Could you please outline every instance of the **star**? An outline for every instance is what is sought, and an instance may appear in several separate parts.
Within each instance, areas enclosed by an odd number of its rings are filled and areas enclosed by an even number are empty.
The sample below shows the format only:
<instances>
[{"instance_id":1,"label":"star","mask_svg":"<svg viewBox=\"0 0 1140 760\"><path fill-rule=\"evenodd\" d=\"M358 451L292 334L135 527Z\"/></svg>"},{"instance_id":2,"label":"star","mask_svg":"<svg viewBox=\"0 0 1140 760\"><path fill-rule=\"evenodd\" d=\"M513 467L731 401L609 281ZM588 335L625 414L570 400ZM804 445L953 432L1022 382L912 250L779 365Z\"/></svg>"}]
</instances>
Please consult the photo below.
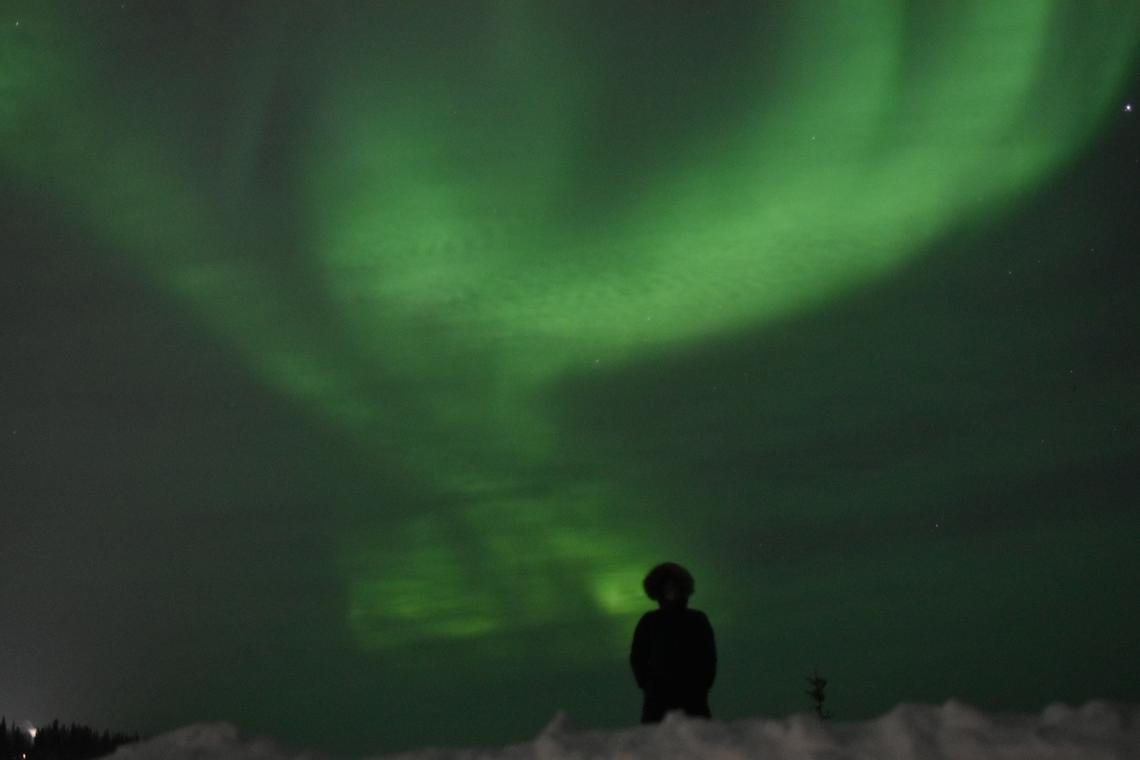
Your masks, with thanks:
<instances>
[{"instance_id":1,"label":"star","mask_svg":"<svg viewBox=\"0 0 1140 760\"><path fill-rule=\"evenodd\" d=\"M1132 113L1134 109L1134 103L1126 103L1123 108L1124 112L1128 113Z\"/></svg>"}]
</instances>

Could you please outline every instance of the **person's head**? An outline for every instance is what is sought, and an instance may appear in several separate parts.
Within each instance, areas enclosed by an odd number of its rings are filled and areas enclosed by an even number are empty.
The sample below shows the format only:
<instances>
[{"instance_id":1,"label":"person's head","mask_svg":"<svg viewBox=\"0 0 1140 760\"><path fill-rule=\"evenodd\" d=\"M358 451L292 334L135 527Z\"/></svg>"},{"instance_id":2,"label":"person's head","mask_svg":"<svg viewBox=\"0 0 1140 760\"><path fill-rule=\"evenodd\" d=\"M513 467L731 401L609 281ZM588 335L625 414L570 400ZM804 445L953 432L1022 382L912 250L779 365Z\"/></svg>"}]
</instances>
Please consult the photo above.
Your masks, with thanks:
<instances>
[{"instance_id":1,"label":"person's head","mask_svg":"<svg viewBox=\"0 0 1140 760\"><path fill-rule=\"evenodd\" d=\"M643 582L643 587L647 596L657 602L663 608L682 608L687 606L688 600L695 590L695 585L693 577L684 567L672 562L666 562L656 566L648 573Z\"/></svg>"}]
</instances>

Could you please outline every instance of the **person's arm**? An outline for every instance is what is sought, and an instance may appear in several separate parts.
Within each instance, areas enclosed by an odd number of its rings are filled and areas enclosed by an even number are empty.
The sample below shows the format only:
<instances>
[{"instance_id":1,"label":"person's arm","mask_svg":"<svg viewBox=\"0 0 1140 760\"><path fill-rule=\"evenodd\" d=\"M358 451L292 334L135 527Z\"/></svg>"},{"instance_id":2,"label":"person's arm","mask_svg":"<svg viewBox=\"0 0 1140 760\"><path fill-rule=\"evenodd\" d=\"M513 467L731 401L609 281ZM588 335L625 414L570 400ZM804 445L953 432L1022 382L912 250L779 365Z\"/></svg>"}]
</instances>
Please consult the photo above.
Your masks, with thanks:
<instances>
[{"instance_id":1,"label":"person's arm","mask_svg":"<svg viewBox=\"0 0 1140 760\"><path fill-rule=\"evenodd\" d=\"M648 664L647 629L646 618L644 615L639 621L634 633L630 655L630 663L637 684L643 691L646 687Z\"/></svg>"},{"instance_id":2,"label":"person's arm","mask_svg":"<svg viewBox=\"0 0 1140 760\"><path fill-rule=\"evenodd\" d=\"M706 616L702 615L703 624L701 634L702 639L701 646L701 656L700 669L703 685L706 690L712 687L715 680L717 665L717 655L714 632L711 625Z\"/></svg>"}]
</instances>

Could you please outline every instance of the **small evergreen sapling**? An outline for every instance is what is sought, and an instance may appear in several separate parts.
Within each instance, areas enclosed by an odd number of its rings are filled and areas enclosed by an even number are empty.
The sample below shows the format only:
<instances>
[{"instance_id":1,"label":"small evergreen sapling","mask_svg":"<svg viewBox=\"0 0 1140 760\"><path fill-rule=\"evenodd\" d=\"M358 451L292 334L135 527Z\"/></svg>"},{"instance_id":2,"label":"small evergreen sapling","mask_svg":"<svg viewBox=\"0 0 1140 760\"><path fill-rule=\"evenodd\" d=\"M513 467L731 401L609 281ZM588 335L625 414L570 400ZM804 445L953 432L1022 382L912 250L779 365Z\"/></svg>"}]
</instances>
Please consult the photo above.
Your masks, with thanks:
<instances>
[{"instance_id":1,"label":"small evergreen sapling","mask_svg":"<svg viewBox=\"0 0 1140 760\"><path fill-rule=\"evenodd\" d=\"M813 671L813 675L806 678L812 688L805 693L813 700L814 710L819 717L824 720L831 718L831 713L825 709L824 704L826 697L825 690L827 683L827 679L821 676L817 671Z\"/></svg>"}]
</instances>

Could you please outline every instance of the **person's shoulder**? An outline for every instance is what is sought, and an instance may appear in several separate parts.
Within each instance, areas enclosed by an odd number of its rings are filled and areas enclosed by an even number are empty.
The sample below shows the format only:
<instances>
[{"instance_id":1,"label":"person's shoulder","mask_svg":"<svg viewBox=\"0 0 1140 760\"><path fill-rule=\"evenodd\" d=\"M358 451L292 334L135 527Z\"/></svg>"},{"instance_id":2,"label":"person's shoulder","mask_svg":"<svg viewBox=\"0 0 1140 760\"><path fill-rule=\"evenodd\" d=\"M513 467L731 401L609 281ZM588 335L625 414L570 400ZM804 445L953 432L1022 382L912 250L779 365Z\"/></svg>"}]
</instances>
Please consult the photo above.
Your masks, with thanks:
<instances>
[{"instance_id":1,"label":"person's shoulder","mask_svg":"<svg viewBox=\"0 0 1140 760\"><path fill-rule=\"evenodd\" d=\"M688 617L695 622L708 623L708 617L703 611L696 609L689 608L686 611Z\"/></svg>"}]
</instances>

